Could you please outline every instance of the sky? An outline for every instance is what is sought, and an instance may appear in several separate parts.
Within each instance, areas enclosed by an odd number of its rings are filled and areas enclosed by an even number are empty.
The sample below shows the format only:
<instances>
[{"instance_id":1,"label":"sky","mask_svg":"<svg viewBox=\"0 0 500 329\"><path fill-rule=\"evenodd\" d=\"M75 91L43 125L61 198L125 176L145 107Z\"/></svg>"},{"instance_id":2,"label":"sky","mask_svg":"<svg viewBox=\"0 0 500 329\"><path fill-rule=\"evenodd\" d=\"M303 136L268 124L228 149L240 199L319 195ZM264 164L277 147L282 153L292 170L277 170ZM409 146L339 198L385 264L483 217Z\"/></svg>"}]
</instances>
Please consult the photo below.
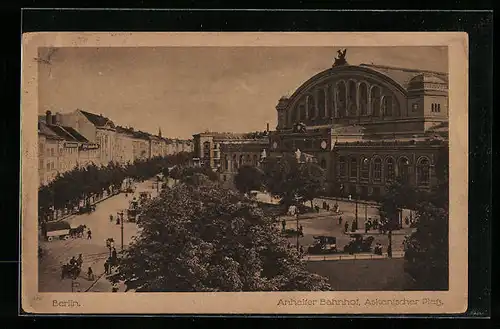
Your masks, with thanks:
<instances>
[{"instance_id":1,"label":"sky","mask_svg":"<svg viewBox=\"0 0 500 329\"><path fill-rule=\"evenodd\" d=\"M331 67L339 47L142 47L132 48L106 47L102 48L84 47L57 48L48 58L46 48L40 50L39 56L49 61L39 63L39 115L47 111L65 113L80 109L108 117L116 124L155 133L161 128L163 136L174 138L191 138L193 134L205 131L243 132L265 130L268 122L271 129L275 129L277 117L275 107L280 97L293 91L312 76ZM448 72L447 47L347 47L347 62L353 65L364 63Z\"/></svg>"}]
</instances>

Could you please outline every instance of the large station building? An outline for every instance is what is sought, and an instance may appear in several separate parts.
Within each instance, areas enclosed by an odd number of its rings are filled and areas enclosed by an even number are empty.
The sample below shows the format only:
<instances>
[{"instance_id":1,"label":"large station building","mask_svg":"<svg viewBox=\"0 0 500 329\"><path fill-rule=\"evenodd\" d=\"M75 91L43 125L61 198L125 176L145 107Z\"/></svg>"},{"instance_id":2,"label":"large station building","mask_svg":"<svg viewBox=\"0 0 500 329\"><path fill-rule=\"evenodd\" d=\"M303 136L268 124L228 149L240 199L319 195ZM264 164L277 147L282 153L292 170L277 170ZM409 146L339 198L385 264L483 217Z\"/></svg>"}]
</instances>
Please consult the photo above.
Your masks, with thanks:
<instances>
[{"instance_id":1,"label":"large station building","mask_svg":"<svg viewBox=\"0 0 500 329\"><path fill-rule=\"evenodd\" d=\"M237 170L237 165L246 161L251 164L253 159L263 153L271 157L299 151L314 156L319 165L325 169L330 186L339 193L359 195L368 198L382 195L386 184L398 177L421 189L428 189L437 183L435 166L441 149L448 148L448 73L369 64L353 65L337 60L334 65L310 78L291 94L280 98L276 107L277 115L277 128L258 138L239 140L236 144L224 142L230 138L215 137L221 146L216 153L207 148L211 147L210 136L195 135L195 148L199 159L206 157L211 167L218 170L225 179ZM223 162L211 162L212 153Z\"/></svg>"}]
</instances>

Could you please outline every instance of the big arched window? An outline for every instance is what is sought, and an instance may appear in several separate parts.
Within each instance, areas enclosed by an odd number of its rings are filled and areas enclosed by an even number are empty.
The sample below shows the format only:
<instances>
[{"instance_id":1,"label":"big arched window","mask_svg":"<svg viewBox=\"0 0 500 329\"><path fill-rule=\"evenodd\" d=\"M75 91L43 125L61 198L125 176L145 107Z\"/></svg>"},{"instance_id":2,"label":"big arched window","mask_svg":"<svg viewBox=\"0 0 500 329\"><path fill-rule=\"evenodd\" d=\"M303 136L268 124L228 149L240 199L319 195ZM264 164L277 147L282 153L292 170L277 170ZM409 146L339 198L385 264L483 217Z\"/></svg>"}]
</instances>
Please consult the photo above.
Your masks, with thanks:
<instances>
[{"instance_id":1,"label":"big arched window","mask_svg":"<svg viewBox=\"0 0 500 329\"><path fill-rule=\"evenodd\" d=\"M327 116L326 112L325 103L325 92L323 89L319 89L317 92L317 99L318 103L317 104L318 112L320 117L325 117Z\"/></svg>"},{"instance_id":2,"label":"big arched window","mask_svg":"<svg viewBox=\"0 0 500 329\"><path fill-rule=\"evenodd\" d=\"M315 106L316 106L314 98L310 95L308 95L306 105L307 103L307 109L308 119L311 119L315 117Z\"/></svg>"},{"instance_id":3,"label":"big arched window","mask_svg":"<svg viewBox=\"0 0 500 329\"><path fill-rule=\"evenodd\" d=\"M408 182L409 180L409 167L410 163L407 157L401 157L398 162L398 172L399 176L403 182Z\"/></svg>"},{"instance_id":4,"label":"big arched window","mask_svg":"<svg viewBox=\"0 0 500 329\"><path fill-rule=\"evenodd\" d=\"M369 179L369 159L365 157L362 157L360 163L360 176L361 180L366 181L370 180Z\"/></svg>"},{"instance_id":5,"label":"big arched window","mask_svg":"<svg viewBox=\"0 0 500 329\"><path fill-rule=\"evenodd\" d=\"M371 90L371 107L372 115L375 116L380 116L380 102L381 92L379 87L378 86L374 86Z\"/></svg>"},{"instance_id":6,"label":"big arched window","mask_svg":"<svg viewBox=\"0 0 500 329\"><path fill-rule=\"evenodd\" d=\"M339 177L344 178L347 176L346 158L342 156L340 157L339 158L339 166L338 171Z\"/></svg>"},{"instance_id":7,"label":"big arched window","mask_svg":"<svg viewBox=\"0 0 500 329\"><path fill-rule=\"evenodd\" d=\"M350 179L357 179L357 175L358 165L357 165L358 163L356 158L352 157L350 160L350 176L349 174Z\"/></svg>"},{"instance_id":8,"label":"big arched window","mask_svg":"<svg viewBox=\"0 0 500 329\"><path fill-rule=\"evenodd\" d=\"M337 93L338 107L338 115L339 117L343 117L347 116L347 107L346 109L347 104L346 103L347 97L346 93L347 89L345 84L342 80L341 82L339 82L337 86L337 90L338 94Z\"/></svg>"},{"instance_id":9,"label":"big arched window","mask_svg":"<svg viewBox=\"0 0 500 329\"><path fill-rule=\"evenodd\" d=\"M382 161L380 158L376 157L373 161L372 174L372 180L375 182L380 182L382 179Z\"/></svg>"},{"instance_id":10,"label":"big arched window","mask_svg":"<svg viewBox=\"0 0 500 329\"><path fill-rule=\"evenodd\" d=\"M393 114L392 100L392 96L388 95L387 95L383 97L382 107L383 109L384 116L392 116Z\"/></svg>"},{"instance_id":11,"label":"big arched window","mask_svg":"<svg viewBox=\"0 0 500 329\"><path fill-rule=\"evenodd\" d=\"M368 100L368 92L366 83L362 82L359 87L360 99L360 115L365 115L367 114Z\"/></svg>"},{"instance_id":12,"label":"big arched window","mask_svg":"<svg viewBox=\"0 0 500 329\"><path fill-rule=\"evenodd\" d=\"M349 93L348 104L349 108L348 109L349 116L356 116L357 114L357 101L356 99L357 95L357 91L356 84L355 82L351 80L348 84L348 95Z\"/></svg>"},{"instance_id":13,"label":"big arched window","mask_svg":"<svg viewBox=\"0 0 500 329\"><path fill-rule=\"evenodd\" d=\"M392 158L387 158L386 163L386 174L387 172L386 180L389 181L389 182L394 180L395 178L395 166L394 159Z\"/></svg>"},{"instance_id":14,"label":"big arched window","mask_svg":"<svg viewBox=\"0 0 500 329\"><path fill-rule=\"evenodd\" d=\"M417 164L417 179L418 185L424 186L428 186L430 183L430 161L426 158L421 158Z\"/></svg>"}]
</instances>

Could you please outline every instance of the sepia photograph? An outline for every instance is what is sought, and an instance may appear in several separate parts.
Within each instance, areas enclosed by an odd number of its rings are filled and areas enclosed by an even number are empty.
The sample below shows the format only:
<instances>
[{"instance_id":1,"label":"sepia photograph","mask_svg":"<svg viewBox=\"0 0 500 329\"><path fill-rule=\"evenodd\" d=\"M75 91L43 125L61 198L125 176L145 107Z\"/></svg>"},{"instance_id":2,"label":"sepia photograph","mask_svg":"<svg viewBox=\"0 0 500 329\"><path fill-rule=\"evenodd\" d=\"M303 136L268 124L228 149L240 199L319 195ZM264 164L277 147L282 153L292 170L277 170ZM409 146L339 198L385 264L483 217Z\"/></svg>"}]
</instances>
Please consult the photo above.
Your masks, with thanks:
<instances>
[{"instance_id":1,"label":"sepia photograph","mask_svg":"<svg viewBox=\"0 0 500 329\"><path fill-rule=\"evenodd\" d=\"M463 34L418 33L422 43L411 44L413 35L387 36L382 33L362 34L316 34L318 42L312 45L307 33L259 33L198 34L144 34L82 33L48 33L23 41L23 146L27 151L23 152L23 292L23 308L49 313L97 311L97 305L112 303L114 312L180 312L179 308L158 305L159 292L188 308L182 312L303 312L307 313L372 312L444 312L463 309L467 295L467 160L467 129L467 76L466 55L454 56L450 42L467 47Z\"/></svg>"}]
</instances>

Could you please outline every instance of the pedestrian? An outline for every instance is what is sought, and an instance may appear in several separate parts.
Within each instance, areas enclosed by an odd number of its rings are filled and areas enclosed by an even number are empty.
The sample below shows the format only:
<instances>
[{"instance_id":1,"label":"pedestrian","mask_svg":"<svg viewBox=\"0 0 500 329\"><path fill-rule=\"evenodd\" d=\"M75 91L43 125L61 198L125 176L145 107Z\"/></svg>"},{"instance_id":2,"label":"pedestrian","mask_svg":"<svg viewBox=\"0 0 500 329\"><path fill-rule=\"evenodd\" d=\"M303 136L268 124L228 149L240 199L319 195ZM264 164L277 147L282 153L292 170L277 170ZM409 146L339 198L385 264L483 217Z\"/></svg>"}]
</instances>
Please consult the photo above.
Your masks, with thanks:
<instances>
[{"instance_id":1,"label":"pedestrian","mask_svg":"<svg viewBox=\"0 0 500 329\"><path fill-rule=\"evenodd\" d=\"M81 267L83 263L83 261L82 254L79 254L77 261L76 261L78 266Z\"/></svg>"},{"instance_id":2,"label":"pedestrian","mask_svg":"<svg viewBox=\"0 0 500 329\"><path fill-rule=\"evenodd\" d=\"M405 225L408 226L409 224L409 219L407 215L405 218Z\"/></svg>"},{"instance_id":3,"label":"pedestrian","mask_svg":"<svg viewBox=\"0 0 500 329\"><path fill-rule=\"evenodd\" d=\"M282 221L282 231L284 232L286 229L286 222L284 218Z\"/></svg>"},{"instance_id":4,"label":"pedestrian","mask_svg":"<svg viewBox=\"0 0 500 329\"><path fill-rule=\"evenodd\" d=\"M366 221L365 224L365 234L368 233L369 227L368 221Z\"/></svg>"},{"instance_id":5,"label":"pedestrian","mask_svg":"<svg viewBox=\"0 0 500 329\"><path fill-rule=\"evenodd\" d=\"M326 204L326 210L329 211L330 211L330 204Z\"/></svg>"},{"instance_id":6,"label":"pedestrian","mask_svg":"<svg viewBox=\"0 0 500 329\"><path fill-rule=\"evenodd\" d=\"M338 221L338 225L341 225L343 220L341 216L339 216Z\"/></svg>"},{"instance_id":7,"label":"pedestrian","mask_svg":"<svg viewBox=\"0 0 500 329\"><path fill-rule=\"evenodd\" d=\"M356 225L357 226L355 221L353 219L351 226L351 232L355 232L357 229Z\"/></svg>"},{"instance_id":8,"label":"pedestrian","mask_svg":"<svg viewBox=\"0 0 500 329\"><path fill-rule=\"evenodd\" d=\"M303 254L304 254L304 249L302 245L300 247L300 253Z\"/></svg>"},{"instance_id":9,"label":"pedestrian","mask_svg":"<svg viewBox=\"0 0 500 329\"><path fill-rule=\"evenodd\" d=\"M74 256L70 259L69 263L72 267L73 266L77 265L77 262Z\"/></svg>"},{"instance_id":10,"label":"pedestrian","mask_svg":"<svg viewBox=\"0 0 500 329\"><path fill-rule=\"evenodd\" d=\"M349 201L352 201L352 196L350 193L348 197Z\"/></svg>"},{"instance_id":11,"label":"pedestrian","mask_svg":"<svg viewBox=\"0 0 500 329\"><path fill-rule=\"evenodd\" d=\"M344 227L344 232L347 233L348 231L349 225L347 221L346 220Z\"/></svg>"},{"instance_id":12,"label":"pedestrian","mask_svg":"<svg viewBox=\"0 0 500 329\"><path fill-rule=\"evenodd\" d=\"M115 248L113 246L112 253L112 257L113 263L115 263L117 259L117 252Z\"/></svg>"},{"instance_id":13,"label":"pedestrian","mask_svg":"<svg viewBox=\"0 0 500 329\"><path fill-rule=\"evenodd\" d=\"M116 221L116 225L120 225L120 220L119 216L117 216Z\"/></svg>"},{"instance_id":14,"label":"pedestrian","mask_svg":"<svg viewBox=\"0 0 500 329\"><path fill-rule=\"evenodd\" d=\"M88 280L91 281L94 279L93 271L91 267L89 267L88 270L87 274L88 276Z\"/></svg>"},{"instance_id":15,"label":"pedestrian","mask_svg":"<svg viewBox=\"0 0 500 329\"><path fill-rule=\"evenodd\" d=\"M299 234L302 238L304 236L303 232L303 228L302 225L300 225L299 230Z\"/></svg>"},{"instance_id":16,"label":"pedestrian","mask_svg":"<svg viewBox=\"0 0 500 329\"><path fill-rule=\"evenodd\" d=\"M119 286L118 282L114 282L112 286L112 292L118 292Z\"/></svg>"},{"instance_id":17,"label":"pedestrian","mask_svg":"<svg viewBox=\"0 0 500 329\"><path fill-rule=\"evenodd\" d=\"M125 193L125 197L128 198L128 193Z\"/></svg>"},{"instance_id":18,"label":"pedestrian","mask_svg":"<svg viewBox=\"0 0 500 329\"><path fill-rule=\"evenodd\" d=\"M110 223L114 222L113 221L113 216L111 213L109 217L110 219Z\"/></svg>"},{"instance_id":19,"label":"pedestrian","mask_svg":"<svg viewBox=\"0 0 500 329\"><path fill-rule=\"evenodd\" d=\"M109 274L110 272L109 270L110 266L109 262L107 259L106 262L104 264L105 274Z\"/></svg>"},{"instance_id":20,"label":"pedestrian","mask_svg":"<svg viewBox=\"0 0 500 329\"><path fill-rule=\"evenodd\" d=\"M88 229L87 234L87 239L92 239L92 233L90 229Z\"/></svg>"}]
</instances>

